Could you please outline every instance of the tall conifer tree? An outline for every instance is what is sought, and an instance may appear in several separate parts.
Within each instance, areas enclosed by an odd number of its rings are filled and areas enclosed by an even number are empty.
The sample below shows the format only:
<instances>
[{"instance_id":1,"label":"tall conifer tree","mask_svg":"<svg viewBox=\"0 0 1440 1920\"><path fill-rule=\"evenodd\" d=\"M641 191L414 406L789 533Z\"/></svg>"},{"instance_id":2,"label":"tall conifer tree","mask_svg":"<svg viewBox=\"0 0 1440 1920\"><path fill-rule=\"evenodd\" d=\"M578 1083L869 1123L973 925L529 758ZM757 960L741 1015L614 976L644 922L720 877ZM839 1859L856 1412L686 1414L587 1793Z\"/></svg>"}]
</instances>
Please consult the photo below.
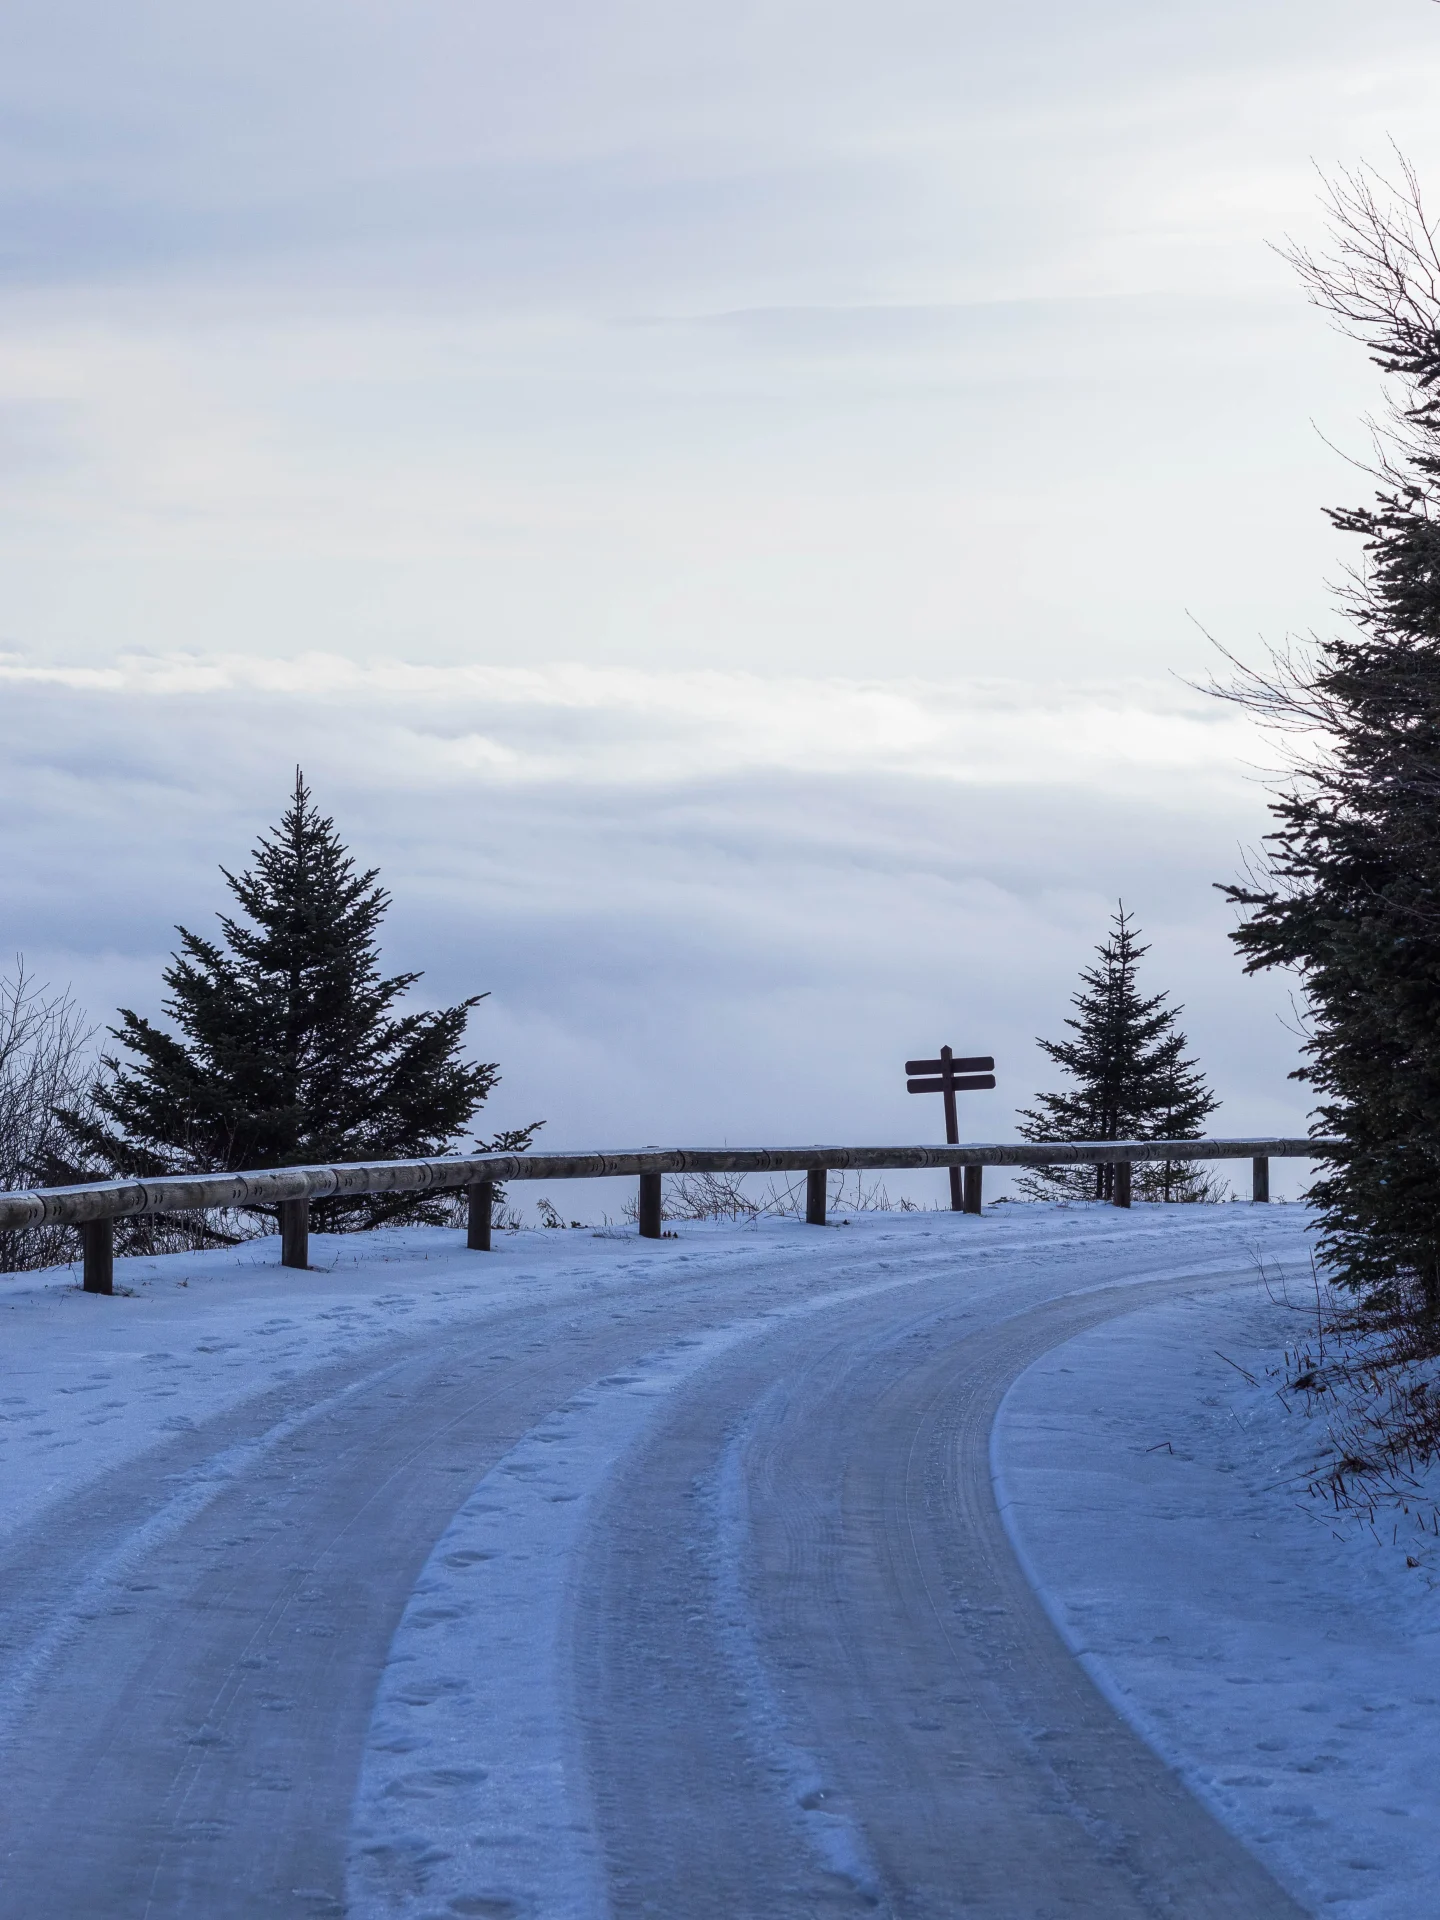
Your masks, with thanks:
<instances>
[{"instance_id":1,"label":"tall conifer tree","mask_svg":"<svg viewBox=\"0 0 1440 1920\"><path fill-rule=\"evenodd\" d=\"M1138 984L1139 964L1148 951L1122 904L1113 917L1112 931L1096 949L1098 964L1081 971L1081 990L1071 997L1076 1016L1065 1019L1075 1038L1064 1041L1037 1041L1045 1053L1071 1076L1074 1086L1062 1092L1036 1095L1036 1108L1021 1111L1021 1137L1035 1141L1199 1138L1204 1120L1218 1104L1187 1052L1188 1041L1176 1024L1181 1009L1167 1006L1168 994L1141 995ZM1114 1198L1115 1167L1109 1164L1092 1169L1059 1167L1039 1170L1020 1181L1021 1190L1039 1198L1059 1194L1098 1199ZM1205 1175L1189 1163L1142 1164L1135 1173L1141 1197L1190 1200L1210 1197L1211 1187Z\"/></svg>"},{"instance_id":2,"label":"tall conifer tree","mask_svg":"<svg viewBox=\"0 0 1440 1920\"><path fill-rule=\"evenodd\" d=\"M220 939L206 939L179 927L181 947L165 972L169 1031L126 1009L112 1033L131 1057L106 1056L92 1115L67 1116L76 1147L122 1176L429 1156L451 1148L498 1078L496 1064L467 1062L460 1057L468 1016L483 994L441 1011L395 1012L396 1003L422 977L414 972L382 977L376 934L390 902L373 869L359 873L329 818L321 816L298 769L292 800L278 828L260 837L246 873L221 872L241 912L220 918ZM315 1225L326 1230L359 1229L395 1219L440 1218L444 1203L410 1194L315 1202Z\"/></svg>"},{"instance_id":3,"label":"tall conifer tree","mask_svg":"<svg viewBox=\"0 0 1440 1920\"><path fill-rule=\"evenodd\" d=\"M1250 971L1281 966L1299 974L1307 1003L1308 1035L1298 1077L1320 1093L1315 1127L1342 1144L1310 1191L1322 1214L1322 1248L1343 1280L1362 1292L1417 1297L1429 1317L1440 1313L1440 251L1413 172L1404 163L1397 185L1365 171L1332 182L1329 207L1335 244L1330 255L1291 254L1314 303L1363 344L1392 385L1389 427L1376 434L1375 504L1330 512L1332 523L1363 542L1365 564L1342 601L1350 626L1306 655L1277 652L1267 672L1246 671L1222 693L1304 738L1292 784L1271 805L1275 822L1260 869L1248 882L1223 889L1245 914L1234 937Z\"/></svg>"}]
</instances>

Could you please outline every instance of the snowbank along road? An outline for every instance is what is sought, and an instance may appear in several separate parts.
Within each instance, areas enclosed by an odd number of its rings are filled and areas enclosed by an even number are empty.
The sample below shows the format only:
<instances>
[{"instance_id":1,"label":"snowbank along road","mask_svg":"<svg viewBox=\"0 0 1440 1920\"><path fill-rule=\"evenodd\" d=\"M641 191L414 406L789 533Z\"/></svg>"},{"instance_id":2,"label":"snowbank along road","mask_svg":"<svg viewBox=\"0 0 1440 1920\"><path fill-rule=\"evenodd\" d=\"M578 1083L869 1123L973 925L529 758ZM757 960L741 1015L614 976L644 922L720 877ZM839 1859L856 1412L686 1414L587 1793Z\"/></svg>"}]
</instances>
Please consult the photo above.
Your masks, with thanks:
<instances>
[{"instance_id":1,"label":"snowbank along road","mask_svg":"<svg viewBox=\"0 0 1440 1920\"><path fill-rule=\"evenodd\" d=\"M309 1274L269 1267L275 1245L117 1265L117 1298L83 1296L66 1273L0 1284L0 1471L7 1494L0 1548L0 1910L19 1919L264 1916L765 1916L1282 1916L1304 1910L1107 1702L1036 1600L1003 1530L990 1477L989 1429L1010 1382L1056 1344L1157 1300L1254 1283L1254 1252L1295 1267L1309 1263L1301 1210L1231 1206L860 1216L846 1226L693 1227L663 1245L566 1231L508 1236L486 1257L436 1229L314 1241Z\"/></svg>"}]
</instances>

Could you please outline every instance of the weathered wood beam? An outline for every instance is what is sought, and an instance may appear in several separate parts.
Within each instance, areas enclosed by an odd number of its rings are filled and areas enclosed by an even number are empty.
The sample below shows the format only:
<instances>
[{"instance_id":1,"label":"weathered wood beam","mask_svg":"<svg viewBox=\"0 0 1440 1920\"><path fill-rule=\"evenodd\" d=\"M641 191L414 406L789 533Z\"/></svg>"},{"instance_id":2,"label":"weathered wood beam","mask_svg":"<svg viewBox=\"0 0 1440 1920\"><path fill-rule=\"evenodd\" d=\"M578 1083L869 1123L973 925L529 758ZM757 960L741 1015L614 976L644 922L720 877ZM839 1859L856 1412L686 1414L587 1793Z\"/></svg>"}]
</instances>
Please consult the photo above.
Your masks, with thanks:
<instances>
[{"instance_id":1,"label":"weathered wood beam","mask_svg":"<svg viewBox=\"0 0 1440 1920\"><path fill-rule=\"evenodd\" d=\"M638 1226L641 1237L660 1239L663 1235L663 1209L662 1174L658 1172L642 1172L639 1177Z\"/></svg>"},{"instance_id":2,"label":"weathered wood beam","mask_svg":"<svg viewBox=\"0 0 1440 1920\"><path fill-rule=\"evenodd\" d=\"M769 1175L821 1169L869 1172L991 1166L1108 1166L1157 1161L1191 1162L1284 1158L1325 1159L1344 1150L1336 1138L1259 1138L1226 1140L954 1143L943 1146L817 1146L793 1148L652 1149L580 1153L459 1155L407 1161L361 1163L96 1182L74 1186L0 1194L0 1230L85 1223L168 1213L276 1207L288 1201L381 1194L451 1192L485 1182L642 1177L698 1172Z\"/></svg>"},{"instance_id":3,"label":"weathered wood beam","mask_svg":"<svg viewBox=\"0 0 1440 1920\"><path fill-rule=\"evenodd\" d=\"M309 1267L308 1249L310 1201L305 1197L283 1200L278 1207L282 1248L281 1263L284 1267L305 1270Z\"/></svg>"},{"instance_id":4,"label":"weathered wood beam","mask_svg":"<svg viewBox=\"0 0 1440 1920\"><path fill-rule=\"evenodd\" d=\"M113 1294L113 1265L114 1221L108 1218L86 1222L81 1229L83 1260L83 1290L89 1293L108 1295Z\"/></svg>"},{"instance_id":5,"label":"weathered wood beam","mask_svg":"<svg viewBox=\"0 0 1440 1920\"><path fill-rule=\"evenodd\" d=\"M825 1168L811 1168L806 1173L806 1221L808 1225L823 1226L827 1223L827 1192L828 1174Z\"/></svg>"},{"instance_id":6,"label":"weathered wood beam","mask_svg":"<svg viewBox=\"0 0 1440 1920\"><path fill-rule=\"evenodd\" d=\"M1252 1203L1261 1203L1268 1204L1270 1199L1270 1169L1268 1156L1255 1156L1252 1160Z\"/></svg>"},{"instance_id":7,"label":"weathered wood beam","mask_svg":"<svg viewBox=\"0 0 1440 1920\"><path fill-rule=\"evenodd\" d=\"M969 1164L963 1168L963 1209L967 1214L978 1215L982 1214L982 1198L983 1166L976 1164Z\"/></svg>"},{"instance_id":8,"label":"weathered wood beam","mask_svg":"<svg viewBox=\"0 0 1440 1920\"><path fill-rule=\"evenodd\" d=\"M490 1251L492 1246L492 1223L495 1186L490 1180L472 1183L468 1190L467 1245L469 1250Z\"/></svg>"},{"instance_id":9,"label":"weathered wood beam","mask_svg":"<svg viewBox=\"0 0 1440 1920\"><path fill-rule=\"evenodd\" d=\"M1121 1161L1114 1165L1114 1206L1129 1209L1132 1203L1132 1164L1128 1161Z\"/></svg>"}]
</instances>

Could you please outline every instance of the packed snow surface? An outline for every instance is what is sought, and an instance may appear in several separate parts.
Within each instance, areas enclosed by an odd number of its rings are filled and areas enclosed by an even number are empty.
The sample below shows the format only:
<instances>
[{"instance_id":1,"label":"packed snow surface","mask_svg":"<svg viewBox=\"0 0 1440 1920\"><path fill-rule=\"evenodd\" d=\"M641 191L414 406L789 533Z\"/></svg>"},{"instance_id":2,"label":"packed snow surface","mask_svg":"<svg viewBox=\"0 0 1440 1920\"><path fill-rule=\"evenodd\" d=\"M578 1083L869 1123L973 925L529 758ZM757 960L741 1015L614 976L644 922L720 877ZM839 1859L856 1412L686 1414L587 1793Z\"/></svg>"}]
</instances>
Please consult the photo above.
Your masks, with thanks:
<instances>
[{"instance_id":1,"label":"packed snow surface","mask_svg":"<svg viewBox=\"0 0 1440 1920\"><path fill-rule=\"evenodd\" d=\"M418 1334L474 1330L479 1353L497 1314L534 1308L537 1329L562 1329L614 1299L630 1355L555 1402L455 1502L399 1622L377 1694L354 1805L348 1900L355 1915L531 1911L557 1916L605 1911L593 1809L579 1791L560 1652L579 1551L624 1463L699 1381L757 1340L822 1338L829 1314L865 1300L903 1317L907 1287L943 1276L990 1321L1045 1296L1158 1278L1288 1271L1292 1296L1309 1254L1302 1208L1002 1206L979 1221L941 1214L855 1215L826 1233L787 1220L681 1227L678 1240L642 1246L632 1234L530 1231L501 1237L492 1256L467 1254L458 1234L427 1228L313 1240L311 1273L280 1270L274 1240L202 1255L116 1262L117 1298L85 1297L73 1271L0 1280L0 1543L53 1514L103 1474L276 1389L359 1357L379 1369ZM1302 1486L1324 1431L1284 1406L1269 1376L1298 1311L1248 1281L1110 1320L1046 1355L1011 1388L993 1438L993 1464L1012 1537L1055 1622L1109 1697L1305 1905L1375 1919L1427 1911L1440 1862L1440 1814L1434 1782L1437 1602L1430 1559L1329 1524ZM299 1424L328 1417L319 1388L314 1399L179 1481L146 1527L175 1530ZM85 1590L58 1604L53 1635L0 1683L2 1722L48 1659L83 1660ZM815 1850L862 1890L870 1873L864 1833L821 1805L810 1822ZM728 1653L752 1692L767 1685L740 1578L722 1574ZM518 1905L481 1907L454 1862L490 1847ZM647 1332L645 1297L657 1305L693 1291L701 1309L682 1337ZM733 1460L716 1483L720 1536L738 1541L746 1523ZM133 1539L87 1569L92 1589L105 1589L144 1543ZM803 1776L807 1755L776 1735L777 1776Z\"/></svg>"},{"instance_id":2,"label":"packed snow surface","mask_svg":"<svg viewBox=\"0 0 1440 1920\"><path fill-rule=\"evenodd\" d=\"M1397 1505L1360 1520L1312 1493L1313 1468L1327 1456L1328 1420L1303 1393L1289 1393L1285 1351L1316 1346L1316 1297L1292 1278L1288 1285L1171 1301L1086 1332L1042 1357L1010 1388L993 1431L992 1458L1006 1526L1057 1627L1110 1699L1307 1907L1369 1920L1411 1920L1440 1907L1440 1545Z\"/></svg>"}]
</instances>

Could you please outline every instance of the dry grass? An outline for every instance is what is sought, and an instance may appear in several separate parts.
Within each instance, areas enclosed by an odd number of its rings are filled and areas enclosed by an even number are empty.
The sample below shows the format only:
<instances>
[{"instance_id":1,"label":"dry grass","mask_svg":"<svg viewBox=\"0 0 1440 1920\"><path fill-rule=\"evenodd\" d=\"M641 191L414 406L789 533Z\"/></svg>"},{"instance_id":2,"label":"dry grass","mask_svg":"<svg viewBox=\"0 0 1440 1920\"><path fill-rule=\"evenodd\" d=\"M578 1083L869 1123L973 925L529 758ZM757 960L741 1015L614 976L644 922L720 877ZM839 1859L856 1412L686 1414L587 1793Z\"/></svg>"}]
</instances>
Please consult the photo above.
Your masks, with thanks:
<instances>
[{"instance_id":1,"label":"dry grass","mask_svg":"<svg viewBox=\"0 0 1440 1920\"><path fill-rule=\"evenodd\" d=\"M1354 1519L1380 1537L1383 1525L1390 1525L1394 1545L1405 1530L1419 1550L1422 1540L1440 1540L1440 1496L1428 1472L1440 1455L1440 1319L1425 1313L1421 1299L1401 1294L1384 1301L1358 1303L1329 1284L1312 1268L1312 1299L1293 1299L1281 1283L1265 1276L1273 1298L1297 1314L1296 1332L1283 1351L1283 1363L1270 1371L1275 1391L1287 1409L1323 1421L1328 1442L1304 1482L1307 1495L1327 1505L1333 1516Z\"/></svg>"},{"instance_id":2,"label":"dry grass","mask_svg":"<svg viewBox=\"0 0 1440 1920\"><path fill-rule=\"evenodd\" d=\"M675 1176L665 1182L664 1219L679 1221L727 1220L731 1222L754 1221L762 1217L803 1217L806 1205L806 1180L803 1174L788 1180L770 1179L758 1193L747 1184L747 1175L698 1173ZM879 1178L867 1180L862 1174L831 1173L827 1185L827 1213L833 1217L856 1212L920 1211L916 1204L903 1198L896 1205ZM625 1208L627 1218L635 1218L636 1204L632 1199Z\"/></svg>"}]
</instances>

